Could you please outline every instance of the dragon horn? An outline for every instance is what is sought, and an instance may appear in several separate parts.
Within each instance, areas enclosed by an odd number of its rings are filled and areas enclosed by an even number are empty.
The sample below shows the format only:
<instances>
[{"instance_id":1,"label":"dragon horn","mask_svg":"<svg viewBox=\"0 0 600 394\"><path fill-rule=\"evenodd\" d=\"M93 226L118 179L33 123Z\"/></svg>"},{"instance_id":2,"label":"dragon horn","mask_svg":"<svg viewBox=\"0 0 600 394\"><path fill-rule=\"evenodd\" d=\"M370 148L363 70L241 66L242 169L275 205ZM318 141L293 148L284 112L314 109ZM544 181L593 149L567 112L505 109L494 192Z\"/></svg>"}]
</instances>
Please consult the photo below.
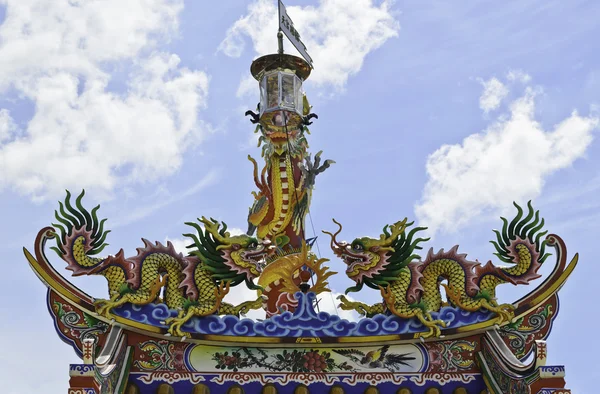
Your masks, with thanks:
<instances>
[{"instance_id":1,"label":"dragon horn","mask_svg":"<svg viewBox=\"0 0 600 394\"><path fill-rule=\"evenodd\" d=\"M267 170L267 166L265 166L262 170L260 175L260 179L259 180L258 165L256 161L256 160L249 155L248 154L248 159L253 165L253 176L255 184L259 189L259 191L264 193L267 188L265 185L267 185L267 183L265 179L265 174Z\"/></svg>"},{"instance_id":2,"label":"dragon horn","mask_svg":"<svg viewBox=\"0 0 600 394\"><path fill-rule=\"evenodd\" d=\"M328 235L332 238L330 244L332 249L335 249L336 246L341 249L345 248L344 247L344 246L338 243L336 239L337 235L341 233L342 229L342 225L334 219L332 219L334 223L338 225L339 229L333 234L327 231L323 230L322 231L323 233Z\"/></svg>"},{"instance_id":3,"label":"dragon horn","mask_svg":"<svg viewBox=\"0 0 600 394\"><path fill-rule=\"evenodd\" d=\"M219 232L219 228L220 226L218 222L213 220L209 220L203 216L199 221L204 224L205 230L209 233L218 241L223 244L230 246L229 237L229 233L225 232L223 236Z\"/></svg>"},{"instance_id":4,"label":"dragon horn","mask_svg":"<svg viewBox=\"0 0 600 394\"><path fill-rule=\"evenodd\" d=\"M391 245L396 238L403 233L407 225L407 218L404 218L403 220L389 226L390 230L391 230L391 234L384 234L380 235L381 246L387 246Z\"/></svg>"}]
</instances>

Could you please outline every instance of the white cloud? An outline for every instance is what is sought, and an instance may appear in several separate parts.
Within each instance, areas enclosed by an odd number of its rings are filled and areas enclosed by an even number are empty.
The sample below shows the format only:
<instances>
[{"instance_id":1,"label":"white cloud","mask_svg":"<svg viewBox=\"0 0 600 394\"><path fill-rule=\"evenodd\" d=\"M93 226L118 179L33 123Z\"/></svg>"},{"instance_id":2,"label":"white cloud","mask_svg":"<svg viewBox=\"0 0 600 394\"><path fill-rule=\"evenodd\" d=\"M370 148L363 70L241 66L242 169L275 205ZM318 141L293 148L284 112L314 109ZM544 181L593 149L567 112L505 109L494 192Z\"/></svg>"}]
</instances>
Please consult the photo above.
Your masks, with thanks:
<instances>
[{"instance_id":1,"label":"white cloud","mask_svg":"<svg viewBox=\"0 0 600 394\"><path fill-rule=\"evenodd\" d=\"M236 92L236 97L241 98L245 96L252 95L257 95L258 89L258 81L251 75L247 75L242 77L239 84L238 88Z\"/></svg>"},{"instance_id":2,"label":"white cloud","mask_svg":"<svg viewBox=\"0 0 600 394\"><path fill-rule=\"evenodd\" d=\"M232 228L228 228L227 230L230 234L230 236L233 236L242 235L246 233L247 232L241 229L242 228L233 227Z\"/></svg>"},{"instance_id":3,"label":"white cloud","mask_svg":"<svg viewBox=\"0 0 600 394\"><path fill-rule=\"evenodd\" d=\"M584 155L593 138L593 132L598 126L600 120L596 117L579 115L576 111L554 126L552 130L544 130L534 117L536 90L527 86L522 96L511 103L509 113L500 117L484 131L469 136L460 144L442 146L428 157L426 168L428 179L420 201L414 209L421 224L429 226L431 232L455 230L482 214L491 213L496 214L511 206L512 200L522 202L539 196L546 179L550 174L567 167Z\"/></svg>"},{"instance_id":4,"label":"white cloud","mask_svg":"<svg viewBox=\"0 0 600 394\"><path fill-rule=\"evenodd\" d=\"M20 193L39 199L62 194L65 188L88 188L107 195L118 185L156 179L171 174L180 167L183 153L187 147L201 141L206 126L197 117L197 111L205 105L209 81L207 74L179 66L180 59L174 54L156 52L157 43L166 41L178 28L177 14L183 9L183 0L125 0L50 2L39 0L8 0L5 20L0 30L0 91L15 88L20 97L30 100L35 107L35 113L24 131L16 139L0 144L0 188L10 187ZM110 91L111 71L122 66L132 67L124 93L118 94Z\"/></svg>"},{"instance_id":5,"label":"white cloud","mask_svg":"<svg viewBox=\"0 0 600 394\"><path fill-rule=\"evenodd\" d=\"M179 253L182 253L184 256L188 254L189 249L187 249L187 246L192 244L191 240L187 238L178 238L170 239L168 236L165 240L165 244L169 242L173 244L175 251Z\"/></svg>"},{"instance_id":6,"label":"white cloud","mask_svg":"<svg viewBox=\"0 0 600 394\"><path fill-rule=\"evenodd\" d=\"M487 81L479 80L483 86L484 90L480 98L479 103L480 108L487 114L491 111L498 109L503 99L507 96L509 92L505 85L496 78L492 78Z\"/></svg>"},{"instance_id":7,"label":"white cloud","mask_svg":"<svg viewBox=\"0 0 600 394\"><path fill-rule=\"evenodd\" d=\"M0 109L0 143L7 140L11 138L17 129L17 127L12 118L9 111L5 109Z\"/></svg>"},{"instance_id":8,"label":"white cloud","mask_svg":"<svg viewBox=\"0 0 600 394\"><path fill-rule=\"evenodd\" d=\"M340 302L337 297L343 294L333 291L331 292L326 292L322 293L318 296L319 300L319 311L323 311L328 313L331 315L337 315L341 318L351 321L358 321L361 317L357 312L353 311L348 311L338 308ZM346 296L347 299L351 301L355 301L352 297Z\"/></svg>"},{"instance_id":9,"label":"white cloud","mask_svg":"<svg viewBox=\"0 0 600 394\"><path fill-rule=\"evenodd\" d=\"M390 10L392 1L384 0L378 6L371 0L321 0L319 6L287 7L288 13L315 63L315 68L310 78L316 84L329 84L341 89L349 77L359 72L367 54L383 45L387 40L398 35L399 24ZM239 57L244 49L246 36L251 39L255 51L260 55L277 52L276 34L278 27L276 2L269 0L257 0L249 5L247 14L234 23L229 29L219 49L230 57ZM286 40L285 48L286 52L298 54ZM244 80L237 93L243 93L248 91Z\"/></svg>"},{"instance_id":10,"label":"white cloud","mask_svg":"<svg viewBox=\"0 0 600 394\"><path fill-rule=\"evenodd\" d=\"M512 70L507 73L507 79L510 81L515 81L523 83L529 83L531 80L531 76L521 70Z\"/></svg>"}]
</instances>

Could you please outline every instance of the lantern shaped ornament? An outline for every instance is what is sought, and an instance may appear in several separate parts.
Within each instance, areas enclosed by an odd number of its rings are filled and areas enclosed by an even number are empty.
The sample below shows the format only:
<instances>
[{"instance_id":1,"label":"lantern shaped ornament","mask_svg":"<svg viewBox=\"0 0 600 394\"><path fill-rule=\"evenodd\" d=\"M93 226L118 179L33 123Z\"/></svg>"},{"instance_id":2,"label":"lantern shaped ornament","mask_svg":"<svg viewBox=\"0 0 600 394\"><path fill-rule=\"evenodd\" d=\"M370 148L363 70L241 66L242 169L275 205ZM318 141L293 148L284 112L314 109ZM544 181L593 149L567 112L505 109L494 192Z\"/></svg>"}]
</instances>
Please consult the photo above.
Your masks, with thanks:
<instances>
[{"instance_id":1,"label":"lantern shaped ornament","mask_svg":"<svg viewBox=\"0 0 600 394\"><path fill-rule=\"evenodd\" d=\"M297 129L301 126L304 116L308 115L309 109L305 103L304 94L302 88L302 83L310 73L310 66L302 59L295 56L284 54L277 54L264 56L254 61L251 68L252 75L259 81L260 90L259 119L262 126L274 131L289 131Z\"/></svg>"},{"instance_id":2,"label":"lantern shaped ornament","mask_svg":"<svg viewBox=\"0 0 600 394\"><path fill-rule=\"evenodd\" d=\"M293 72L285 70L276 70L265 73L260 82L260 87L261 95L259 116L262 122L268 124L279 127L286 126L296 128L299 124L303 115L303 101L302 82L300 78Z\"/></svg>"}]
</instances>

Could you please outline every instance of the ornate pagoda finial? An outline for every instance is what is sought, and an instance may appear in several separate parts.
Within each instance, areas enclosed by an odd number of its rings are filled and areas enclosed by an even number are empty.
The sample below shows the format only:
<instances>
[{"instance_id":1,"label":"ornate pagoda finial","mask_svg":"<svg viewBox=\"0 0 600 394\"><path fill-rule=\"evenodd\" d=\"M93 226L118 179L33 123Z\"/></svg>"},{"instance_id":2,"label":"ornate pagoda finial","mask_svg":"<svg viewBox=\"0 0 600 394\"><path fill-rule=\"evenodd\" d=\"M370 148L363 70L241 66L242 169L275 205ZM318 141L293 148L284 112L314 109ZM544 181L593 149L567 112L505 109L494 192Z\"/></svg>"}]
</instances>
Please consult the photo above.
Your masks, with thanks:
<instances>
[{"instance_id":1,"label":"ornate pagoda finial","mask_svg":"<svg viewBox=\"0 0 600 394\"><path fill-rule=\"evenodd\" d=\"M311 118L319 118L310 112L311 107L302 89L303 82L309 77L312 69L312 61L283 4L279 1L279 10L278 53L263 56L253 61L250 70L255 79L259 82L260 100L257 113L247 110L246 115L252 115L251 123L257 124L255 132L260 132L259 143L262 148L262 156L265 160L265 166L260 172L260 180L258 165L254 159L250 158L254 165L254 176L259 192L254 192L255 201L250 210L248 219L249 225L247 234L252 236L256 230L259 238L277 240L277 245L284 250L292 251L301 247L301 243L304 239L304 221L308 211L315 177L334 162L325 159L321 164L320 153L314 157L314 162L307 150L308 144L305 136L308 132L307 126L311 124ZM304 58L283 53L283 37L284 33Z\"/></svg>"}]
</instances>

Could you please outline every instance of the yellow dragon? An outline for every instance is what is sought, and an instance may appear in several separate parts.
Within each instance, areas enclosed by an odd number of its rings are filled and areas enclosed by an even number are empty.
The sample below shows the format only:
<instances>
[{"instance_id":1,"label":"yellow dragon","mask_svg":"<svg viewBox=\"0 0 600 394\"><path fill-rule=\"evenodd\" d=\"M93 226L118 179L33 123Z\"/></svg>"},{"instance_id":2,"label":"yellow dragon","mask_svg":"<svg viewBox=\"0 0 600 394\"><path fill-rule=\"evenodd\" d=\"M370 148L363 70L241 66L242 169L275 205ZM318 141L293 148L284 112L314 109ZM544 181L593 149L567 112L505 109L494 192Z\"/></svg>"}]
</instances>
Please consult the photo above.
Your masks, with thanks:
<instances>
[{"instance_id":1,"label":"yellow dragon","mask_svg":"<svg viewBox=\"0 0 600 394\"><path fill-rule=\"evenodd\" d=\"M497 324L513 319L513 306L509 304L498 304L495 295L496 286L504 283L525 284L539 277L537 272L549 254L545 252L546 241L539 241L548 231L541 231L545 221L539 218L539 211L534 211L529 201L527 216L523 218L523 209L515 203L518 213L510 223L504 218L502 231L494 230L497 239L492 242L496 250L495 255L502 261L513 265L508 267L495 266L490 262L482 266L478 261L468 261L465 254L459 254L456 246L447 251L441 250L435 254L431 249L423 261L414 251L423 248L418 244L429 239L419 238L413 240L416 233L427 228L417 227L405 233L413 223L407 223L407 219L385 227L379 239L365 237L355 239L352 243L338 242L335 237L342 231L342 226L334 220L340 229L334 234L324 232L331 236L331 246L335 254L347 264L346 274L358 284L345 292L360 291L363 285L380 290L384 302L370 306L360 302L352 302L342 295L340 307L345 310L354 310L366 316L388 312L403 318L417 318L428 330L422 337L439 336L446 322L433 319L431 312L439 311L442 306L449 304L468 311L486 309L497 314ZM443 303L440 286L445 288L448 301Z\"/></svg>"},{"instance_id":2,"label":"yellow dragon","mask_svg":"<svg viewBox=\"0 0 600 394\"><path fill-rule=\"evenodd\" d=\"M253 192L254 200L248 216L248 235L256 233L259 239L275 239L279 236L287 240L291 247L299 248L303 237L304 219L308 212L316 176L326 170L335 161L331 160L320 161L322 152L318 152L313 160L307 151L308 145L306 134L310 134L308 127L310 118L318 116L309 113L311 108L305 95L304 98L304 121L297 125L278 125L268 122L260 122L254 131L260 134L257 146L262 146L262 156L265 160L265 164L260 173L258 163L249 155L248 159L252 162L254 179L259 192Z\"/></svg>"},{"instance_id":3,"label":"yellow dragon","mask_svg":"<svg viewBox=\"0 0 600 394\"><path fill-rule=\"evenodd\" d=\"M68 191L64 204L59 202L59 210L54 212L58 223L53 224L57 246L52 248L66 263L73 276L86 275L102 275L107 279L110 298L95 300L96 313L109 318L111 310L125 304L144 305L154 302L163 302L170 308L179 310L178 317L167 319L165 323L170 325L168 333L178 336L190 335L181 331L181 326L194 316L204 316L212 314L233 315L246 314L249 310L262 308L262 297L235 306L222 301L230 287L245 282L250 289L257 290L261 288L252 282L260 275L265 259L272 252L269 243L261 243L255 238L246 235L232 236L226 231L226 225L221 226L216 220L203 218L199 219L204 229L197 223L186 223L197 230L197 234L183 234L192 240L191 251L188 256L176 252L170 241L166 246L159 243L153 244L143 238L144 247L137 248L137 256L126 258L122 249L114 256L96 257L107 245L105 241L109 230L104 230L105 219L97 220L98 205L89 213L81 204L84 191L76 199L76 209L70 202L71 195Z\"/></svg>"}]
</instances>

